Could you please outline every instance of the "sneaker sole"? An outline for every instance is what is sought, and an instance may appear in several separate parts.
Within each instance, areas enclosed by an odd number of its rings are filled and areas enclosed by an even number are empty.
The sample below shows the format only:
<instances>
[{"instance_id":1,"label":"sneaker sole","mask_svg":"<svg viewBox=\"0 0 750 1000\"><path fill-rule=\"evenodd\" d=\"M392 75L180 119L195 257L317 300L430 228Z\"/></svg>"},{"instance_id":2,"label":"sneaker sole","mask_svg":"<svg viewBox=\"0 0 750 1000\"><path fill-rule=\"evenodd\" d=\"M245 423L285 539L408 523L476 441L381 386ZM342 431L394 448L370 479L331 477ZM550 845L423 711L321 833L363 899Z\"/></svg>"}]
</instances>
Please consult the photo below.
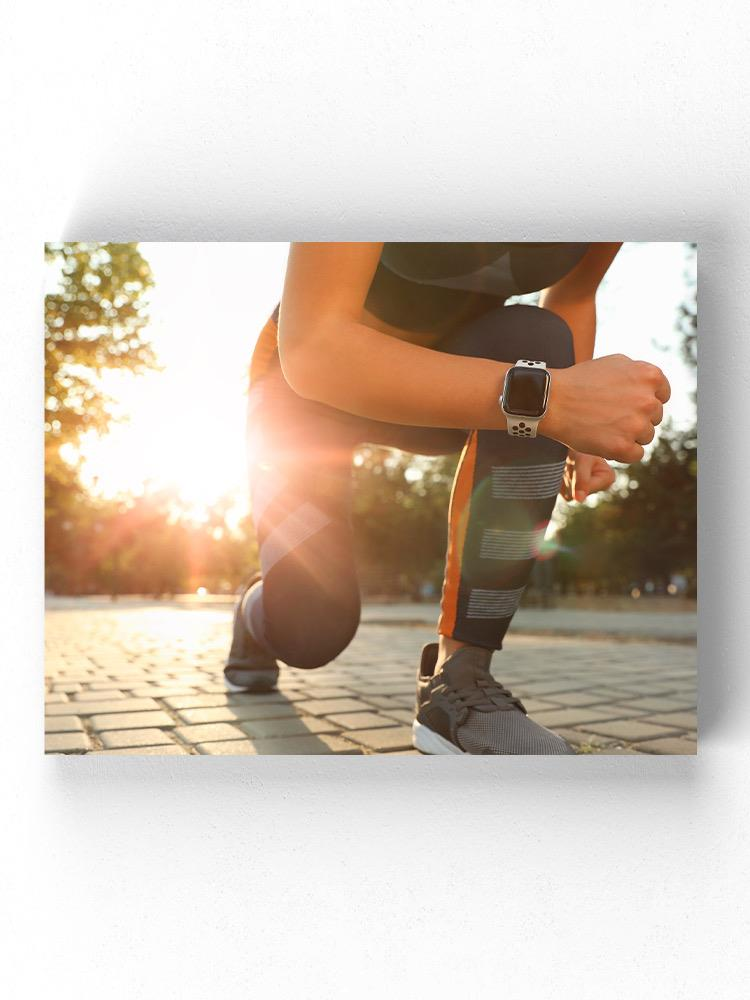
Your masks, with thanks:
<instances>
[{"instance_id":1,"label":"sneaker sole","mask_svg":"<svg viewBox=\"0 0 750 1000\"><path fill-rule=\"evenodd\" d=\"M422 753L430 755L465 755L464 751L446 739L415 719L412 728L412 742L414 747Z\"/></svg>"},{"instance_id":2,"label":"sneaker sole","mask_svg":"<svg viewBox=\"0 0 750 1000\"><path fill-rule=\"evenodd\" d=\"M253 673L252 678L249 678L247 683L240 685L233 683L224 674L224 683L227 690L232 693L269 693L276 690L278 678L278 671L272 671L264 672L258 671Z\"/></svg>"}]
</instances>

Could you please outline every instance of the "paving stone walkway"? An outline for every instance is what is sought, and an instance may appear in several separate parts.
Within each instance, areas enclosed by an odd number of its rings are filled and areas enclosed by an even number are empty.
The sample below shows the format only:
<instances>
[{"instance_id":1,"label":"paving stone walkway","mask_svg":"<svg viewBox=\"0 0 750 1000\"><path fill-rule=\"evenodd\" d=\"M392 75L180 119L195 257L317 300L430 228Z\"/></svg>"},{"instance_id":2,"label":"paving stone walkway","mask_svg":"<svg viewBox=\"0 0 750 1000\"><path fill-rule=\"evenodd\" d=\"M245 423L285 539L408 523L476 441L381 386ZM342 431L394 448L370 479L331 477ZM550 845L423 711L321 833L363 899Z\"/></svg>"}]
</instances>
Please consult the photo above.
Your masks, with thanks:
<instances>
[{"instance_id":1,"label":"paving stone walkway","mask_svg":"<svg viewBox=\"0 0 750 1000\"><path fill-rule=\"evenodd\" d=\"M121 604L81 600L52 605L46 615L46 682L45 749L52 754L351 754L410 753L415 668L422 643L433 640L433 629L378 609L368 612L353 643L334 663L314 672L283 667L278 692L265 695L227 694L221 675L231 626L230 607L184 607L164 602ZM696 651L693 643L633 639L520 634L508 637L505 650L494 658L493 672L522 697L531 717L563 735L583 753L695 754L696 750Z\"/></svg>"}]
</instances>

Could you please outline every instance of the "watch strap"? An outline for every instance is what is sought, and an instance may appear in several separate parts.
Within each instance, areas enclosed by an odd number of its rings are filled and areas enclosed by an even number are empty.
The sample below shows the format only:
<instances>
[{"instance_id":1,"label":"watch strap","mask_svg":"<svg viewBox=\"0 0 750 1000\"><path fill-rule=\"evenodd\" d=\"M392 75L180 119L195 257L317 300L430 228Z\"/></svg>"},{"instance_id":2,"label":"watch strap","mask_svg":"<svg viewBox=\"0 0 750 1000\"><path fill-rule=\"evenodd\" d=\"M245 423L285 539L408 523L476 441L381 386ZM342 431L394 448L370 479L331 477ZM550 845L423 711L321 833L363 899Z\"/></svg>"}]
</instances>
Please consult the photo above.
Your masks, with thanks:
<instances>
[{"instance_id":1,"label":"watch strap","mask_svg":"<svg viewBox=\"0 0 750 1000\"><path fill-rule=\"evenodd\" d=\"M537 430L539 422L541 418L537 419L525 417L523 419L509 416L507 419L507 427L508 433L512 436L518 437L533 438L537 436Z\"/></svg>"}]
</instances>

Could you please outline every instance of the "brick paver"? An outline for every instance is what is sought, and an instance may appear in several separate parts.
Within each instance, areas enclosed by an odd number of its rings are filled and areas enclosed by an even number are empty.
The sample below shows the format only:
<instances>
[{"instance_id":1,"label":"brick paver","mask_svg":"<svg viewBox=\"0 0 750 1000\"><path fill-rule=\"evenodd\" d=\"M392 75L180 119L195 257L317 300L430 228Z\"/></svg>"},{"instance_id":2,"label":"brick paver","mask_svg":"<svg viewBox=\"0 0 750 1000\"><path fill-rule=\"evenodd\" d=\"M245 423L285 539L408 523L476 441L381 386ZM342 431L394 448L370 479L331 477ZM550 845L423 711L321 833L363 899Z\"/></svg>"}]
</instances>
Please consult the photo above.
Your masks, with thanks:
<instances>
[{"instance_id":1,"label":"brick paver","mask_svg":"<svg viewBox=\"0 0 750 1000\"><path fill-rule=\"evenodd\" d=\"M67 703L69 699L67 694L56 690L46 692L46 704L49 705L55 704L56 705Z\"/></svg>"},{"instance_id":2,"label":"brick paver","mask_svg":"<svg viewBox=\"0 0 750 1000\"><path fill-rule=\"evenodd\" d=\"M337 733L341 727L328 719L309 716L297 716L295 717L258 720L242 723L239 727L253 739L263 739L277 737L298 736L323 733Z\"/></svg>"},{"instance_id":3,"label":"brick paver","mask_svg":"<svg viewBox=\"0 0 750 1000\"><path fill-rule=\"evenodd\" d=\"M644 753L661 754L678 754L680 755L697 753L697 742L683 737L666 737L658 740L647 741L636 744L635 749Z\"/></svg>"},{"instance_id":4,"label":"brick paver","mask_svg":"<svg viewBox=\"0 0 750 1000\"><path fill-rule=\"evenodd\" d=\"M131 713L155 710L160 708L159 704L153 699L139 699L123 698L119 700L84 701L74 702L75 712L80 716L90 716L114 713ZM53 703L47 705L45 710L47 715L69 715L71 711L71 703L59 704Z\"/></svg>"},{"instance_id":5,"label":"brick paver","mask_svg":"<svg viewBox=\"0 0 750 1000\"><path fill-rule=\"evenodd\" d=\"M411 727L402 725L394 728L380 728L365 730L355 730L343 733L345 737L374 751L384 751L404 749L408 749L412 747Z\"/></svg>"},{"instance_id":6,"label":"brick paver","mask_svg":"<svg viewBox=\"0 0 750 1000\"><path fill-rule=\"evenodd\" d=\"M199 754L236 756L237 755L255 755L256 751L254 745L250 741L237 739L228 741L215 741L197 744L195 748Z\"/></svg>"},{"instance_id":7,"label":"brick paver","mask_svg":"<svg viewBox=\"0 0 750 1000\"><path fill-rule=\"evenodd\" d=\"M224 723L207 724L180 726L175 731L176 735L187 744L197 744L215 741L225 741L243 738L245 734L234 726Z\"/></svg>"},{"instance_id":8,"label":"brick paver","mask_svg":"<svg viewBox=\"0 0 750 1000\"><path fill-rule=\"evenodd\" d=\"M83 724L81 719L75 716L50 716L45 718L45 733L84 732Z\"/></svg>"},{"instance_id":9,"label":"brick paver","mask_svg":"<svg viewBox=\"0 0 750 1000\"><path fill-rule=\"evenodd\" d=\"M81 732L67 732L69 733L45 734L45 753L85 753L91 748L91 744L88 734Z\"/></svg>"},{"instance_id":10,"label":"brick paver","mask_svg":"<svg viewBox=\"0 0 750 1000\"><path fill-rule=\"evenodd\" d=\"M651 724L647 721L632 719L603 723L594 723L590 725L591 731L598 735L614 737L629 742L637 742L676 735L676 729Z\"/></svg>"},{"instance_id":11,"label":"brick paver","mask_svg":"<svg viewBox=\"0 0 750 1000\"><path fill-rule=\"evenodd\" d=\"M434 638L434 629L425 624L425 606L365 607L362 626L352 644L334 662L315 672L282 667L279 692L259 696L226 693L221 675L231 627L231 605L185 607L167 602L113 602L81 600L53 601L47 615L47 655L46 752L51 753L259 755L264 754L409 754L415 668L422 644ZM591 636L571 635L562 612L535 612L542 635L512 633L492 664L494 674L523 698L531 716L559 732L584 754L692 754L696 753L695 646L690 640L691 621L633 623L632 616L599 618ZM614 634L608 638L601 634L606 624ZM649 628L656 639L640 638Z\"/></svg>"},{"instance_id":12,"label":"brick paver","mask_svg":"<svg viewBox=\"0 0 750 1000\"><path fill-rule=\"evenodd\" d=\"M230 722L293 717L298 714L292 703L278 703L254 705L250 703L246 704L230 704L222 707L192 708L177 711L180 721L190 724L197 724L219 722Z\"/></svg>"},{"instance_id":13,"label":"brick paver","mask_svg":"<svg viewBox=\"0 0 750 1000\"><path fill-rule=\"evenodd\" d=\"M111 749L141 747L153 747L161 745L174 745L173 740L167 731L156 728L144 729L112 730L103 732L99 735L104 748Z\"/></svg>"},{"instance_id":14,"label":"brick paver","mask_svg":"<svg viewBox=\"0 0 750 1000\"><path fill-rule=\"evenodd\" d=\"M363 750L337 735L321 734L320 735L298 736L286 738L256 739L251 741L257 754L315 755L320 754L360 754Z\"/></svg>"},{"instance_id":15,"label":"brick paver","mask_svg":"<svg viewBox=\"0 0 750 1000\"><path fill-rule=\"evenodd\" d=\"M170 715L163 711L147 711L143 712L121 713L94 715L89 720L90 727L95 732L102 732L108 730L118 730L161 727L159 728L168 728L174 726L175 722Z\"/></svg>"}]
</instances>

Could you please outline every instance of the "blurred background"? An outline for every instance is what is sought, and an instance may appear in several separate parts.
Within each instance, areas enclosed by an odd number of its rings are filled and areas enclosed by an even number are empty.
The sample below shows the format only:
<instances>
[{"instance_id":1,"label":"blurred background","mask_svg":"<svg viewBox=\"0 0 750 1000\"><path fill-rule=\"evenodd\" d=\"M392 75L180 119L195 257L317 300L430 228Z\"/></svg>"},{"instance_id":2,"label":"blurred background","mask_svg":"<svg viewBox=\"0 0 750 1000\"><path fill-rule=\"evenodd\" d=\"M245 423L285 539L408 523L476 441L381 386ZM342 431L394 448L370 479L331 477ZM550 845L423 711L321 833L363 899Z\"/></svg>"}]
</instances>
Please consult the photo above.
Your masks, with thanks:
<instances>
[{"instance_id":1,"label":"blurred background","mask_svg":"<svg viewBox=\"0 0 750 1000\"><path fill-rule=\"evenodd\" d=\"M285 243L52 243L45 246L45 412L46 584L48 593L63 595L229 595L257 565L257 551L249 514L244 451L246 374L255 338L280 297L288 247ZM696 245L687 243L626 243L598 295L597 356L619 352L659 364L674 388L665 421L642 464L619 468L616 486L608 495L571 506L559 500L545 546L523 603L533 606L604 606L630 610L692 607L696 588ZM448 498L457 457L425 458L364 444L355 456L354 526L363 595L372 599L433 601L440 593L446 539Z\"/></svg>"}]
</instances>

